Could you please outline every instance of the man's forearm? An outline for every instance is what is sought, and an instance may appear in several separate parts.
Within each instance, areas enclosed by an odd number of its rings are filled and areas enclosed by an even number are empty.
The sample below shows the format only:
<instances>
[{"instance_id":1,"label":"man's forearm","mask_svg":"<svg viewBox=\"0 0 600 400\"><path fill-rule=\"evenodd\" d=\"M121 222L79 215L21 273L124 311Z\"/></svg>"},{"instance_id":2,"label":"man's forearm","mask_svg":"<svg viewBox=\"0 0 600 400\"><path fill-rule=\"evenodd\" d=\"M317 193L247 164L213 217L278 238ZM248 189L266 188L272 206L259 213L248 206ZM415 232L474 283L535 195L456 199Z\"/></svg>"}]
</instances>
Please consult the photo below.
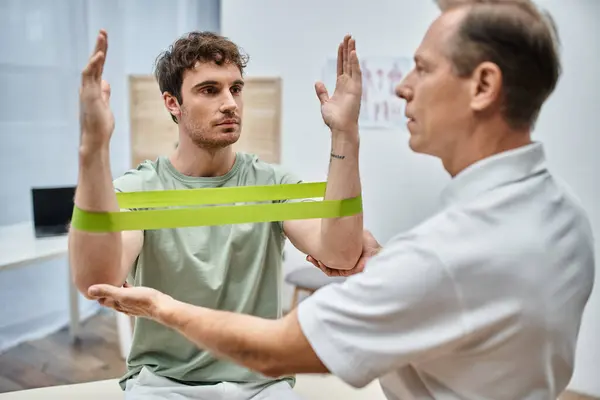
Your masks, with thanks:
<instances>
[{"instance_id":1,"label":"man's forearm","mask_svg":"<svg viewBox=\"0 0 600 400\"><path fill-rule=\"evenodd\" d=\"M297 338L299 328L294 331L287 328L287 323L283 319L276 320L264 319L253 316L209 309L180 302L166 296L159 301L154 312L157 322L174 329L196 345L220 358L227 358L238 364L268 376L280 376L287 373L302 372L326 372L325 368L315 356L303 348L297 348L303 342Z\"/></svg>"},{"instance_id":2,"label":"man's forearm","mask_svg":"<svg viewBox=\"0 0 600 400\"><path fill-rule=\"evenodd\" d=\"M71 227L69 234L69 253L70 263L75 282L80 291L85 294L89 286L96 283L105 283L121 285L119 272L122 248L120 232L96 233L81 231ZM96 151L80 150L79 163L79 175L75 198L75 205L82 210L97 212L105 212L118 211L118 205L114 189L110 167L108 146Z\"/></svg>"},{"instance_id":3,"label":"man's forearm","mask_svg":"<svg viewBox=\"0 0 600 400\"><path fill-rule=\"evenodd\" d=\"M359 142L358 127L355 132L332 132L332 142L325 200L342 200L356 197L361 195L361 186L359 170ZM343 217L322 219L321 226L321 245L330 263L330 268L344 268L353 267L361 254L363 226L363 212L354 215Z\"/></svg>"}]
</instances>

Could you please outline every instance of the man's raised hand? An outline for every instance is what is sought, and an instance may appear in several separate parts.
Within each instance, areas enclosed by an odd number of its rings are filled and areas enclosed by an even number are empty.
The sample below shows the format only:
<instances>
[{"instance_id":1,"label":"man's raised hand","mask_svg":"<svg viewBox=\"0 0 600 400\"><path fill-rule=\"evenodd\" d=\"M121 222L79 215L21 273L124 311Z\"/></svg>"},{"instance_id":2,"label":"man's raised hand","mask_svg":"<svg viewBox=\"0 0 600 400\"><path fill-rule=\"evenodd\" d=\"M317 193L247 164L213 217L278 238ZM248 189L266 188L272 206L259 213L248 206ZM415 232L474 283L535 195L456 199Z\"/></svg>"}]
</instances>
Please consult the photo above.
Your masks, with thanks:
<instances>
[{"instance_id":1,"label":"man's raised hand","mask_svg":"<svg viewBox=\"0 0 600 400\"><path fill-rule=\"evenodd\" d=\"M344 133L357 131L362 93L362 75L356 49L355 40L349 35L345 35L343 42L338 46L337 69L337 77L335 91L330 98L326 86L321 82L316 82L315 87L316 93L321 103L321 108L322 116L324 121L334 133L340 132Z\"/></svg>"},{"instance_id":2,"label":"man's raised hand","mask_svg":"<svg viewBox=\"0 0 600 400\"><path fill-rule=\"evenodd\" d=\"M102 79L102 75L106 58L108 44L106 31L100 30L94 51L88 63L82 72L82 80L80 90L80 116L81 142L80 147L82 151L90 152L94 152L100 149L108 147L115 124L114 117L109 105L110 91L110 87L108 83Z\"/></svg>"}]
</instances>

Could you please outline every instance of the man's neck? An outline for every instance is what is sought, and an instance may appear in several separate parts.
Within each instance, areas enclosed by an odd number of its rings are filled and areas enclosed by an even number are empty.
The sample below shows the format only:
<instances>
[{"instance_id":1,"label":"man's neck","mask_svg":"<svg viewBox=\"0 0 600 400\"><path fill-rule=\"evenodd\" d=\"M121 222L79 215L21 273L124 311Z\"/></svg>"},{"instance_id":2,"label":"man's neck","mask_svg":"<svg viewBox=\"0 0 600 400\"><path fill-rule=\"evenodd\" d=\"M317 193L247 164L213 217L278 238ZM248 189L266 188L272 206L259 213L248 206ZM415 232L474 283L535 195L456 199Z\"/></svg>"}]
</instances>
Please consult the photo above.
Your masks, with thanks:
<instances>
[{"instance_id":1,"label":"man's neck","mask_svg":"<svg viewBox=\"0 0 600 400\"><path fill-rule=\"evenodd\" d=\"M235 163L236 155L231 146L219 149L203 149L192 143L180 143L176 150L170 155L170 161L174 168L182 174L187 176L198 177L213 177L222 176L228 173Z\"/></svg>"},{"instance_id":2,"label":"man's neck","mask_svg":"<svg viewBox=\"0 0 600 400\"><path fill-rule=\"evenodd\" d=\"M487 127L483 127L475 131L464 141L456 144L452 156L442 160L445 168L450 174L452 178L471 165L490 156L521 147L532 143L531 135L529 129L521 130L515 130L505 126L493 128Z\"/></svg>"}]
</instances>

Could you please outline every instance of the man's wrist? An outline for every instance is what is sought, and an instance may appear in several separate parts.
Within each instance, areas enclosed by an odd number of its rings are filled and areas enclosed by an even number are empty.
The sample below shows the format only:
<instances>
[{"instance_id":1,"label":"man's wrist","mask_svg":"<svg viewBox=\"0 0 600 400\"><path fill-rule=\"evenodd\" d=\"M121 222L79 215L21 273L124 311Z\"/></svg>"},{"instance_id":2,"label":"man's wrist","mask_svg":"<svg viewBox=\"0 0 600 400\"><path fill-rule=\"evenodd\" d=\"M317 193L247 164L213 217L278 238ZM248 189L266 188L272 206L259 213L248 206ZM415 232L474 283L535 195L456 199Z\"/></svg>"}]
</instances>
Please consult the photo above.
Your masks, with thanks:
<instances>
[{"instance_id":1,"label":"man's wrist","mask_svg":"<svg viewBox=\"0 0 600 400\"><path fill-rule=\"evenodd\" d=\"M358 129L343 130L332 131L332 136L331 151L330 155L332 159L343 160L349 156L356 157L359 147L359 138Z\"/></svg>"},{"instance_id":2,"label":"man's wrist","mask_svg":"<svg viewBox=\"0 0 600 400\"><path fill-rule=\"evenodd\" d=\"M79 157L81 161L85 161L87 159L100 156L109 156L109 143L90 143L83 140L82 141L79 147Z\"/></svg>"},{"instance_id":3,"label":"man's wrist","mask_svg":"<svg viewBox=\"0 0 600 400\"><path fill-rule=\"evenodd\" d=\"M165 294L161 294L157 299L151 311L151 318L164 325L174 328L179 324L178 317L177 319L178 314L179 302L171 297Z\"/></svg>"},{"instance_id":4,"label":"man's wrist","mask_svg":"<svg viewBox=\"0 0 600 400\"><path fill-rule=\"evenodd\" d=\"M333 140L335 140L358 144L359 140L359 131L358 126L353 126L343 129L332 129L331 131Z\"/></svg>"}]
</instances>

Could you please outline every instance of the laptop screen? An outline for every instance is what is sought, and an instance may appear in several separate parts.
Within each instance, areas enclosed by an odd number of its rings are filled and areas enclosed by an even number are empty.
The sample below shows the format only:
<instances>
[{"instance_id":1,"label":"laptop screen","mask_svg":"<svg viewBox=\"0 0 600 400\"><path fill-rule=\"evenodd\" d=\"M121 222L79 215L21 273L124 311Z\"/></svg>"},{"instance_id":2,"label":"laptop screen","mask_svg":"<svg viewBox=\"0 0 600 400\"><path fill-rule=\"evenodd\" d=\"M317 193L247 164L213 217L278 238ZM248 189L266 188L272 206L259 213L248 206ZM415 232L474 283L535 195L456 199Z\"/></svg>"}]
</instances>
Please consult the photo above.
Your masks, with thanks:
<instances>
[{"instance_id":1,"label":"laptop screen","mask_svg":"<svg viewBox=\"0 0 600 400\"><path fill-rule=\"evenodd\" d=\"M74 204L75 186L67 186L63 187L31 188L34 226L37 231L51 231L58 234L67 232L67 228L72 216Z\"/></svg>"}]
</instances>

